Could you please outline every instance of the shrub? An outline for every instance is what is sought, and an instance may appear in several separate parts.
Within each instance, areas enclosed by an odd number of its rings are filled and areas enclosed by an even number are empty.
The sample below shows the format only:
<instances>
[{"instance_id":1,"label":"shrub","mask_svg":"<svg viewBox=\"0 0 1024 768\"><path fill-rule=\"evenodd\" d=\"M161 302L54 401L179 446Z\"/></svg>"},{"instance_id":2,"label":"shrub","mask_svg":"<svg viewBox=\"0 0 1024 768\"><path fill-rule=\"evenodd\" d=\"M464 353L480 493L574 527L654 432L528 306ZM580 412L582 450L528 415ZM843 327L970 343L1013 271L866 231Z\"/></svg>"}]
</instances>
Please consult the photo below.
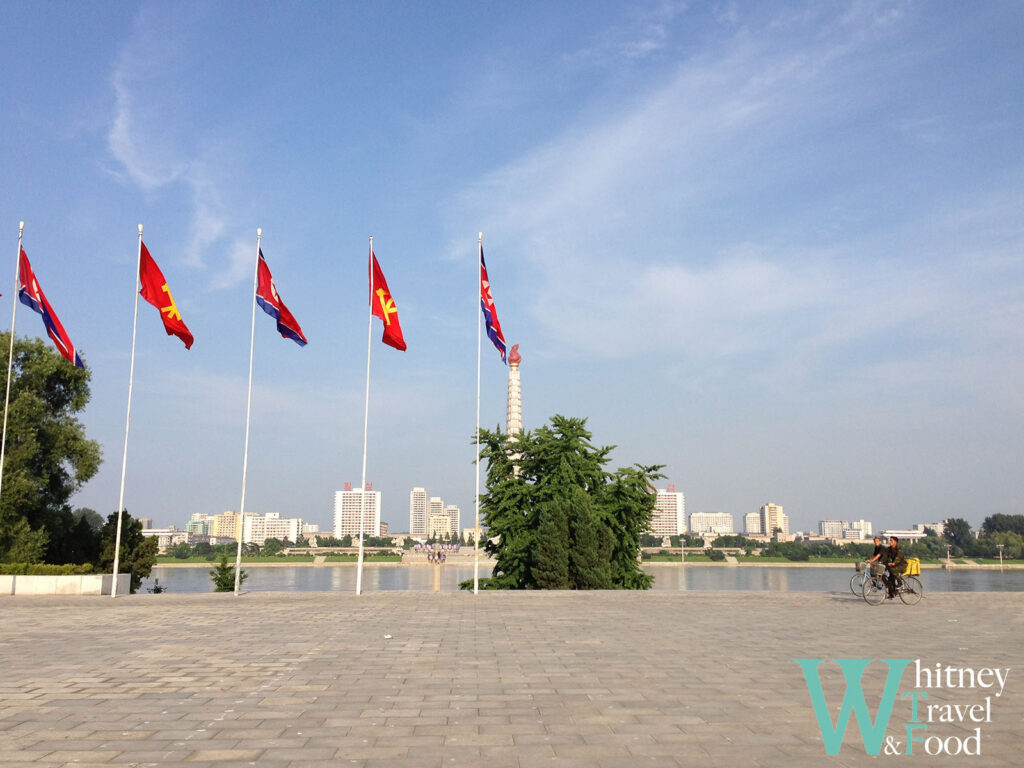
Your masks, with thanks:
<instances>
[{"instance_id":1,"label":"shrub","mask_svg":"<svg viewBox=\"0 0 1024 768\"><path fill-rule=\"evenodd\" d=\"M74 564L55 565L51 564L29 563L0 563L0 575L84 575L93 573L93 566L89 564L78 565Z\"/></svg>"}]
</instances>

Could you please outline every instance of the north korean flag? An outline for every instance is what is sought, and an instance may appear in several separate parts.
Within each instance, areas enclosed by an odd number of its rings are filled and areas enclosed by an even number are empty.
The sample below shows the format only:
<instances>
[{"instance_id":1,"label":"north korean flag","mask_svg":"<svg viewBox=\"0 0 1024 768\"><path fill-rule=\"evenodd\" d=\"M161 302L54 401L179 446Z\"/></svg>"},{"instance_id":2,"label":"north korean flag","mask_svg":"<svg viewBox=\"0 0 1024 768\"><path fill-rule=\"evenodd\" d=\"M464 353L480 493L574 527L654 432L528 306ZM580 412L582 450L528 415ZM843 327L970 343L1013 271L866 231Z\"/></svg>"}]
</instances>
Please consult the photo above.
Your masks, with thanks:
<instances>
[{"instance_id":1,"label":"north korean flag","mask_svg":"<svg viewBox=\"0 0 1024 768\"><path fill-rule=\"evenodd\" d=\"M506 363L506 343L497 314L491 290L482 248L481 245L480 253L481 307L485 321L486 333L500 354L502 361Z\"/></svg>"},{"instance_id":2,"label":"north korean flag","mask_svg":"<svg viewBox=\"0 0 1024 768\"><path fill-rule=\"evenodd\" d=\"M258 256L258 282L256 294L256 300L260 307L269 315L276 320L277 329L284 338L290 338L302 347L308 343L298 323L281 299L264 257L260 248Z\"/></svg>"},{"instance_id":3,"label":"north korean flag","mask_svg":"<svg viewBox=\"0 0 1024 768\"><path fill-rule=\"evenodd\" d=\"M56 314L49 303L36 278L24 250L20 250L19 260L19 301L41 315L49 336L62 356L77 367L85 368L74 346Z\"/></svg>"}]
</instances>

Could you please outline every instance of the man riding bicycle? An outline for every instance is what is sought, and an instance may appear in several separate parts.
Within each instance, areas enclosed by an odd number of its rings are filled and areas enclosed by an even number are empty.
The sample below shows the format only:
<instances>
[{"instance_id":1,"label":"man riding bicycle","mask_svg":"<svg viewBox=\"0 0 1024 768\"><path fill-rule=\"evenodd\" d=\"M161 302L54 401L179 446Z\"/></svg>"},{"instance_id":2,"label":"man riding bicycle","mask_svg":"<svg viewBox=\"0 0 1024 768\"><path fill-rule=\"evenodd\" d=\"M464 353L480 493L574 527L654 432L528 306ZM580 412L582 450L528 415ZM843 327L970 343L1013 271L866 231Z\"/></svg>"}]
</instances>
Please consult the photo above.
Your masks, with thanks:
<instances>
[{"instance_id":1,"label":"man riding bicycle","mask_svg":"<svg viewBox=\"0 0 1024 768\"><path fill-rule=\"evenodd\" d=\"M886 577L887 595L889 599L895 598L897 589L901 581L900 577L905 571L907 566L907 562L897 537L891 536L889 539L889 546L884 557L887 573Z\"/></svg>"},{"instance_id":2,"label":"man riding bicycle","mask_svg":"<svg viewBox=\"0 0 1024 768\"><path fill-rule=\"evenodd\" d=\"M874 550L871 557L869 558L868 563L881 562L884 564L884 558L888 549L883 545L881 537L876 535L873 539L874 545Z\"/></svg>"}]
</instances>

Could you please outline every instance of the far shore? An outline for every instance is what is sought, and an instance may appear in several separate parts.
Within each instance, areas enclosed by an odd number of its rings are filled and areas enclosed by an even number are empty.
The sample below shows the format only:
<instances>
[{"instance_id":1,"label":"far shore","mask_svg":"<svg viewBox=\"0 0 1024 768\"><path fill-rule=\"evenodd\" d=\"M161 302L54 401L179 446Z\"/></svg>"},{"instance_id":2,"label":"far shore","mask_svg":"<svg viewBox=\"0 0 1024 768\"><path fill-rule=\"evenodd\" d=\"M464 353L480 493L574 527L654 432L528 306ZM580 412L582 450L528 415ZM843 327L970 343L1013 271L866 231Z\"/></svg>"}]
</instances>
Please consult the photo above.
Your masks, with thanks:
<instances>
[{"instance_id":1,"label":"far shore","mask_svg":"<svg viewBox=\"0 0 1024 768\"><path fill-rule=\"evenodd\" d=\"M779 567L853 569L853 562L820 563L800 562L766 562L762 563L746 562L730 563L722 561L715 562L709 561L643 561L642 566L661 567L748 567L767 568ZM922 563L920 567L924 570L1024 570L1024 563L993 564L970 564ZM353 567L357 565L357 561L336 561L317 564L310 561L288 562L249 562L243 559L242 566L246 568L313 567ZM381 561L364 560L363 565L375 567L389 566L410 567L426 567L434 565L424 561L408 563L392 561ZM173 569L184 568L211 568L216 566L216 561L188 563L156 563L154 567ZM450 560L445 565L472 566L474 561L470 558L464 561ZM480 564L493 566L494 560L481 557Z\"/></svg>"}]
</instances>

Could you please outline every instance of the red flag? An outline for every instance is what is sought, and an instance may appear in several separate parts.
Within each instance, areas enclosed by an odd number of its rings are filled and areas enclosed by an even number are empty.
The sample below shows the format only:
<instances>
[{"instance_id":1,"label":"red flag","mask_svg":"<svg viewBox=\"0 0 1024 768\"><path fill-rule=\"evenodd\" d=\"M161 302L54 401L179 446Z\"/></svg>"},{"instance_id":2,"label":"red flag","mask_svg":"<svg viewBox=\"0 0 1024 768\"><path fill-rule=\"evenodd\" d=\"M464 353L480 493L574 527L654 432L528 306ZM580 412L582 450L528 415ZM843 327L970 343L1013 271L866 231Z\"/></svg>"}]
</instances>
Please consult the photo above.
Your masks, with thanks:
<instances>
[{"instance_id":1,"label":"red flag","mask_svg":"<svg viewBox=\"0 0 1024 768\"><path fill-rule=\"evenodd\" d=\"M194 337L183 321L163 274L151 256L144 243L140 243L141 252L140 267L141 297L158 309L167 334L176 336L183 341L187 350L193 345Z\"/></svg>"},{"instance_id":2,"label":"red flag","mask_svg":"<svg viewBox=\"0 0 1024 768\"><path fill-rule=\"evenodd\" d=\"M397 308L376 258L371 249L370 254L372 266L370 276L370 303L373 315L381 319L384 323L383 342L401 351L405 351L407 347L403 337L399 321Z\"/></svg>"}]
</instances>

